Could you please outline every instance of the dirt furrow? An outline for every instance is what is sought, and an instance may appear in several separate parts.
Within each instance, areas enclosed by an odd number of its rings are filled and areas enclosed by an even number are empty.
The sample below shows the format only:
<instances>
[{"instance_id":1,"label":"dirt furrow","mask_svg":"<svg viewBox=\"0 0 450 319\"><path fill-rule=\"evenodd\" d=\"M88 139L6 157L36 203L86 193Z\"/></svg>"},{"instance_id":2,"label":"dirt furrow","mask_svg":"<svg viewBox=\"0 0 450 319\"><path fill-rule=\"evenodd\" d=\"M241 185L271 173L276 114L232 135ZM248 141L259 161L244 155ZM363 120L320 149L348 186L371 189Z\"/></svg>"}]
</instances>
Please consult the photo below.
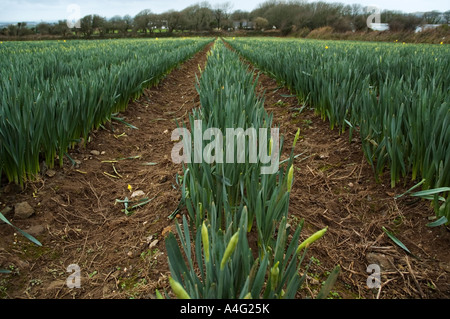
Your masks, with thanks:
<instances>
[{"instance_id":1,"label":"dirt furrow","mask_svg":"<svg viewBox=\"0 0 450 319\"><path fill-rule=\"evenodd\" d=\"M149 89L137 100L131 101L126 111L117 116L138 129L131 128L118 120L105 124L103 128L92 132L86 147L77 147L70 152L70 157L78 163L74 168L67 158L64 167L49 170L34 183L29 183L22 192L11 185L3 189L2 202L7 205L13 205L18 202L27 201L35 210L34 216L24 220L12 220L16 226L35 235L42 242L43 248L33 245L5 224L0 225L2 240L0 248L0 268L9 267L15 271L0 278L6 298L153 298L155 289L167 286L168 267L163 235L173 223L166 218L177 208L180 197L180 190L176 188L175 175L181 172L181 165L171 162L171 131L176 128L175 118L182 121L190 109L199 105L195 76L199 73L199 65L204 68L208 47L174 70L156 86ZM67 287L66 280L71 273L65 268L74 263L80 267L81 287L72 289ZM123 210L125 198L134 201L129 207L139 199L148 198L148 203L131 211L128 217ZM133 193L143 195L132 198Z\"/></svg>"}]
</instances>

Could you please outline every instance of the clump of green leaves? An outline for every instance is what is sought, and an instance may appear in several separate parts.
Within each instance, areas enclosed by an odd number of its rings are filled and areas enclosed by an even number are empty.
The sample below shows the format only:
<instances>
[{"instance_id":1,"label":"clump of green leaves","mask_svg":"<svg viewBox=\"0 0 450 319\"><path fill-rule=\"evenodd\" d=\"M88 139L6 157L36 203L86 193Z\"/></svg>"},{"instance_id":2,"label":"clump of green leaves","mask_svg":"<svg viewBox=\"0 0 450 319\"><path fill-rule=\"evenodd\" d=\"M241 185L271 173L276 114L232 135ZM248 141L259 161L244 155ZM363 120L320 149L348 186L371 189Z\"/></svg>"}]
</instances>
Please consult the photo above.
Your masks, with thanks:
<instances>
[{"instance_id":1,"label":"clump of green leaves","mask_svg":"<svg viewBox=\"0 0 450 319\"><path fill-rule=\"evenodd\" d=\"M289 196L293 186L294 172L294 147L300 135L298 129L289 158L279 163L278 170L272 174L261 174L261 162L249 163L249 141L243 150L233 149L235 155L238 150L245 160L230 163L195 161L195 148L191 161L185 165L181 188L182 196L180 206L186 206L190 222L183 215L183 226L177 225L178 239L182 248L172 233L166 239L166 247L172 276L170 282L172 289L178 298L294 298L304 279L299 273L307 247L324 234L326 229L308 239L299 246L300 225L291 238L286 223L289 205ZM265 112L262 99L256 96L253 74L239 59L237 54L227 49L221 41L217 41L209 55L207 66L198 82L198 88L202 108L194 110L190 117L190 128L205 131L210 128L218 128L223 132L228 128L238 127L244 130L251 128L271 129L273 116ZM283 143L275 144L272 135L257 137L264 142L269 155L281 153ZM247 236L251 231L257 234L257 253L251 250ZM201 150L205 149L204 140L196 141L194 136L193 144L200 143ZM196 119L201 119L202 127L195 127Z\"/></svg>"},{"instance_id":2,"label":"clump of green leaves","mask_svg":"<svg viewBox=\"0 0 450 319\"><path fill-rule=\"evenodd\" d=\"M262 254L255 258L248 241L247 234L247 212L244 208L238 225L230 225L224 230L215 231L217 219L204 221L203 226L196 231L191 231L186 216L183 216L183 225L176 224L178 239L181 244L181 249L175 236L171 232L166 239L166 245L172 277L171 285L175 294L178 298L211 299L260 298L283 298L290 299L295 297L306 276L306 271L300 277L300 268L306 254L306 250L302 252L298 243L303 223L291 234L284 217L277 226L278 234L275 245ZM339 273L339 266L330 275L317 298L325 298L332 287Z\"/></svg>"}]
</instances>

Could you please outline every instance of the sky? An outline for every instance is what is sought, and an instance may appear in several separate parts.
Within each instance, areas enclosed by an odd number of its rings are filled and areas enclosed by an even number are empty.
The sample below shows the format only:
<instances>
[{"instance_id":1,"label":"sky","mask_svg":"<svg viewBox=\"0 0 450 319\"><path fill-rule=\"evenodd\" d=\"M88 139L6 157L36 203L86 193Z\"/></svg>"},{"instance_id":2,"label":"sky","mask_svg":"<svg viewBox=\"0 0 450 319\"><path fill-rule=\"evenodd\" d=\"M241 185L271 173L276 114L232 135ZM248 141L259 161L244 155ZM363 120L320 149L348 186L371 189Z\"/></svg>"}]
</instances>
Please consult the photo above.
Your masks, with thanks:
<instances>
[{"instance_id":1,"label":"sky","mask_svg":"<svg viewBox=\"0 0 450 319\"><path fill-rule=\"evenodd\" d=\"M84 16L90 14L97 14L103 17L109 18L116 15L125 16L127 13L133 17L139 12L144 9L150 9L155 13L161 13L172 9L177 10L181 10L193 4L201 2L203 0L131 0L127 1L111 0L0 0L0 22L35 21L33 22L63 20L72 18L76 15ZM348 4L358 3L364 6L374 6L378 7L382 10L398 10L404 12L419 12L436 10L441 11L445 11L450 10L450 0L408 0L404 1L386 0L321 0L330 3L337 2ZM228 0L232 4L232 11L237 10L251 11L266 0ZM228 1L226 0L210 0L208 1L212 6ZM76 6L70 7L68 6L74 3Z\"/></svg>"}]
</instances>

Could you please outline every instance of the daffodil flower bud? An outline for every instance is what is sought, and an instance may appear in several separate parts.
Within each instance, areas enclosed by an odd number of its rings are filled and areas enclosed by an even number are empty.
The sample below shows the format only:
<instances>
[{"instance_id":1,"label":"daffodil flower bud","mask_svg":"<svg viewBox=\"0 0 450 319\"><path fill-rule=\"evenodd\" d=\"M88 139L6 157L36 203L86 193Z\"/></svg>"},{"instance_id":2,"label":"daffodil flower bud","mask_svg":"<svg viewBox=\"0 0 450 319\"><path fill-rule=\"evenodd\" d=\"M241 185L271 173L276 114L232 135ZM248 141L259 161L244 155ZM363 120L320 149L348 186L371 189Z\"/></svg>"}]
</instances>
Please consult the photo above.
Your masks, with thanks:
<instances>
[{"instance_id":1,"label":"daffodil flower bud","mask_svg":"<svg viewBox=\"0 0 450 319\"><path fill-rule=\"evenodd\" d=\"M225 250L223 257L221 261L220 269L223 270L225 266L226 262L227 262L231 255L234 251L237 245L239 236L239 228L238 230L231 238Z\"/></svg>"},{"instance_id":2,"label":"daffodil flower bud","mask_svg":"<svg viewBox=\"0 0 450 319\"><path fill-rule=\"evenodd\" d=\"M288 172L287 183L287 191L290 192L292 187L293 180L293 176L294 168L292 164Z\"/></svg>"},{"instance_id":3,"label":"daffodil flower bud","mask_svg":"<svg viewBox=\"0 0 450 319\"><path fill-rule=\"evenodd\" d=\"M300 132L300 128L298 128L297 132L294 139L293 146L294 148L296 144L299 137Z\"/></svg>"},{"instance_id":4,"label":"daffodil flower bud","mask_svg":"<svg viewBox=\"0 0 450 319\"><path fill-rule=\"evenodd\" d=\"M156 298L159 299L164 299L164 298L161 294L158 289L156 289L155 294L156 294Z\"/></svg>"},{"instance_id":5,"label":"daffodil flower bud","mask_svg":"<svg viewBox=\"0 0 450 319\"><path fill-rule=\"evenodd\" d=\"M208 230L206 224L205 226L205 222L203 222L201 232L202 239L205 256L205 259L208 263L210 259L209 243Z\"/></svg>"},{"instance_id":6,"label":"daffodil flower bud","mask_svg":"<svg viewBox=\"0 0 450 319\"><path fill-rule=\"evenodd\" d=\"M169 282L172 289L176 296L180 299L191 299L189 295L180 283L176 281L171 277L169 277Z\"/></svg>"},{"instance_id":7,"label":"daffodil flower bud","mask_svg":"<svg viewBox=\"0 0 450 319\"><path fill-rule=\"evenodd\" d=\"M323 229L318 231L309 237L299 245L297 249L297 253L298 253L304 248L308 246L323 236L327 230L328 226Z\"/></svg>"},{"instance_id":8,"label":"daffodil flower bud","mask_svg":"<svg viewBox=\"0 0 450 319\"><path fill-rule=\"evenodd\" d=\"M273 143L273 139L271 136L269 143L269 155L270 157L272 153Z\"/></svg>"}]
</instances>

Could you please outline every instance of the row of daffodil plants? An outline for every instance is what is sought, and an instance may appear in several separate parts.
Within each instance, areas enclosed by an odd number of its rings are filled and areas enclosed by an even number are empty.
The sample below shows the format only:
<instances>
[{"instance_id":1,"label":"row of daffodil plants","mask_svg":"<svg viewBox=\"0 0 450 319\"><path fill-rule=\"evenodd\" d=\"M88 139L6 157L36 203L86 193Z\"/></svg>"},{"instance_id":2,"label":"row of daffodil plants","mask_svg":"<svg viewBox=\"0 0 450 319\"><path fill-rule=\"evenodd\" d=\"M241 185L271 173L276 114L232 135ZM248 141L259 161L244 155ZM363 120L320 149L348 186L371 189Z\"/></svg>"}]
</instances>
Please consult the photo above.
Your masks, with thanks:
<instances>
[{"instance_id":1,"label":"row of daffodil plants","mask_svg":"<svg viewBox=\"0 0 450 319\"><path fill-rule=\"evenodd\" d=\"M34 178L39 172L39 160L44 157L48 167L53 167L57 156L61 166L65 152L80 138L87 140L88 133L111 119L111 115L125 109L130 98L136 98L142 93L143 89L156 83L172 69L205 46L213 39L187 39L146 40L142 39L87 41L78 40L72 41L4 42L0 47L0 173L4 173L10 181L23 185L24 181Z\"/></svg>"},{"instance_id":2,"label":"row of daffodil plants","mask_svg":"<svg viewBox=\"0 0 450 319\"><path fill-rule=\"evenodd\" d=\"M293 153L270 174L261 174L262 163L249 161L251 144L257 137L248 136L244 149L227 147L224 143L216 143L220 137L219 132L224 132L228 129L241 129L245 132L250 128L263 129L257 138L270 155L281 152L282 143L276 143L272 130L272 116L266 113L262 97L255 95L256 82L252 71L240 60L238 55L226 48L222 40L217 40L208 55L207 65L197 83L201 107L192 111L188 127L191 131L200 130L204 135L183 136L185 148L195 148L197 142L203 155L214 154L215 158L212 162L204 157L201 161L195 161L195 149L183 169L182 202L186 209L182 224L177 224L178 241L172 233L165 239L171 275L170 282L173 291L178 298L295 298L305 278L299 271L309 245L324 235L326 228L318 231L300 243L301 222L294 232L287 223L289 198L293 183ZM317 297L326 298L339 272L339 265L333 271ZM221 161L218 154L227 155L230 151L235 160ZM256 242L249 242L249 233L256 234ZM211 129L215 130L214 138L206 133ZM236 138L227 134L226 139Z\"/></svg>"},{"instance_id":3,"label":"row of daffodil plants","mask_svg":"<svg viewBox=\"0 0 450 319\"><path fill-rule=\"evenodd\" d=\"M417 45L401 43L364 43L345 41L326 41L291 39L234 38L226 40L230 45L260 68L291 89L298 96L299 102L312 106L323 118L328 120L332 129L338 127L342 132L348 129L351 137L355 130L359 133L366 158L373 168L377 179L388 168L392 187L411 179L423 187L422 197L433 199L435 209L440 221L447 224L450 220L450 86L450 45Z\"/></svg>"}]
</instances>

